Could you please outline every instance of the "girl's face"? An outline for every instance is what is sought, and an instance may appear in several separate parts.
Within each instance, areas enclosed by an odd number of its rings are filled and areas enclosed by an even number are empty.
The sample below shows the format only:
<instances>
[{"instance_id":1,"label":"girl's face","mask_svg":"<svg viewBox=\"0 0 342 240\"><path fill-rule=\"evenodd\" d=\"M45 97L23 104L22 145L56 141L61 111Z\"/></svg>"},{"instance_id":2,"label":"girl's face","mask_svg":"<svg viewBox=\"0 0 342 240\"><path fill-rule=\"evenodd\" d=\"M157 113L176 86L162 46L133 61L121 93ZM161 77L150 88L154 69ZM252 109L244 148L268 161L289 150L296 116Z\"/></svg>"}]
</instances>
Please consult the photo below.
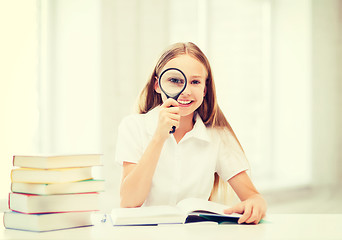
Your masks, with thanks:
<instances>
[{"instance_id":1,"label":"girl's face","mask_svg":"<svg viewBox=\"0 0 342 240\"><path fill-rule=\"evenodd\" d=\"M164 67L161 72L168 68L177 68L181 70L185 75L187 79L187 85L185 89L177 99L180 109L180 116L187 116L194 113L195 110L202 104L206 91L206 85L207 71L205 67L201 62L187 54L183 54L185 55L180 55L175 58L170 60ZM160 93L164 102L167 98L165 94L161 92L158 83L158 78L155 83L155 88L156 92Z\"/></svg>"}]
</instances>

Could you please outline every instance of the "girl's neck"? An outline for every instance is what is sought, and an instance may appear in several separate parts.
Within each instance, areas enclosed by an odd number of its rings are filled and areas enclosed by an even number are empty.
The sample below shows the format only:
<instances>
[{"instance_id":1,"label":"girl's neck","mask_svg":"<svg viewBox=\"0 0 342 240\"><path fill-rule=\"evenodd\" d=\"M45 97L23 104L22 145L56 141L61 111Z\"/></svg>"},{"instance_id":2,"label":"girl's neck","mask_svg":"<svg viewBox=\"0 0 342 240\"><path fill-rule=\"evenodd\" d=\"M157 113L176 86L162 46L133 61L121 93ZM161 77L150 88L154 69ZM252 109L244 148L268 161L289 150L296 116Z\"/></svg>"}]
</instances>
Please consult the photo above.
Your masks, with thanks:
<instances>
[{"instance_id":1,"label":"girl's neck","mask_svg":"<svg viewBox=\"0 0 342 240\"><path fill-rule=\"evenodd\" d=\"M192 130L194 123L193 121L194 113L184 116L180 118L180 122L179 126L173 135L174 135L176 142L179 143L181 139L185 136L186 133Z\"/></svg>"}]
</instances>

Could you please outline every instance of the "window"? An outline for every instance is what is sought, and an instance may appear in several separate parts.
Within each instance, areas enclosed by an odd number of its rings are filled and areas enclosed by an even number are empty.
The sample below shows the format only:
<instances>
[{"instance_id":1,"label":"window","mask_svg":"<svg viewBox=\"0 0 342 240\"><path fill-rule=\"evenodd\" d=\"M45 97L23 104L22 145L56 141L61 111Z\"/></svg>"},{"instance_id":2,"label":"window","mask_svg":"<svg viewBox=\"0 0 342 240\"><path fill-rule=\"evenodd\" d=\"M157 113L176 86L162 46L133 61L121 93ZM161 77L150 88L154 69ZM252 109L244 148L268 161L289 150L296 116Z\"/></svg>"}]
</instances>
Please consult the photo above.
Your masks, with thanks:
<instances>
[{"instance_id":1,"label":"window","mask_svg":"<svg viewBox=\"0 0 342 240\"><path fill-rule=\"evenodd\" d=\"M303 1L298 5L286 1L254 0L215 0L183 1L178 0L169 2L168 23L168 34L170 43L181 41L194 41L207 55L212 66L216 85L219 103L243 146L252 168L251 175L260 189L270 189L282 186L293 186L309 184L311 177L311 88L311 19L310 14L311 10L310 1Z\"/></svg>"},{"instance_id":2,"label":"window","mask_svg":"<svg viewBox=\"0 0 342 240\"><path fill-rule=\"evenodd\" d=\"M147 0L140 3L132 1L120 1L103 5L104 33L103 49L107 49L102 57L108 61L103 61L103 93L106 98L102 109L109 109L102 117L113 121L104 121L103 129L112 130L104 132L103 140L106 145L104 149L108 165L115 169L114 158L117 126L123 117L132 112L131 108L123 107L115 102L124 102L129 106L134 105L137 95L150 74L161 51L171 43L182 41L193 41L206 53L212 66L220 105L232 126L243 146L251 165L251 175L258 188L262 190L302 185L310 182L311 173L310 98L311 85L310 78L310 46L311 36L310 0L303 1L299 4L288 1L254 0L185 0L159 1ZM117 192L120 179L120 169L116 172L119 177L113 177L114 185L110 188Z\"/></svg>"},{"instance_id":3,"label":"window","mask_svg":"<svg viewBox=\"0 0 342 240\"><path fill-rule=\"evenodd\" d=\"M271 177L273 163L272 162L272 94L271 63L272 51L271 40L272 36L271 21L271 1L253 1L249 0L237 1L223 1L219 0L207 1L179 1L170 1L169 24L169 43L181 41L193 41L205 52L211 64L216 85L219 104L233 128L245 151L250 162L252 170L252 177L258 179ZM192 8L196 11L187 11Z\"/></svg>"},{"instance_id":4,"label":"window","mask_svg":"<svg viewBox=\"0 0 342 240\"><path fill-rule=\"evenodd\" d=\"M10 185L11 158L13 154L44 153L70 153L103 152L108 189L117 193L120 171L115 169L114 158L117 127L122 117L130 113L139 92L148 77L159 54L168 44L180 41L193 41L206 53L212 66L220 105L242 144L252 167L252 177L257 183L259 189L309 183L311 174L311 104L310 100L311 88L311 38L310 0L305 0L295 4L291 1L249 0L234 0L110 1L52 1L31 0L25 1L14 0L0 2L0 25L3 30L0 48L2 69L0 73L1 84L0 93L1 116L0 123L1 142L0 155L2 160L0 170L0 199L6 199Z\"/></svg>"},{"instance_id":5,"label":"window","mask_svg":"<svg viewBox=\"0 0 342 240\"><path fill-rule=\"evenodd\" d=\"M6 199L10 190L10 172L12 168L12 154L25 154L37 152L38 140L38 124L39 120L38 101L38 51L37 4L36 0L24 1L13 0L15 1L0 1L0 29L2 29L0 50L1 54L0 59L1 70L0 73L1 84L0 91L0 107L1 111L0 126L1 139L0 156L1 160L0 175L0 199Z\"/></svg>"},{"instance_id":6,"label":"window","mask_svg":"<svg viewBox=\"0 0 342 240\"><path fill-rule=\"evenodd\" d=\"M241 143L250 162L252 170L251 174L253 178L259 178L269 175L272 166L271 159L271 110L271 91L272 87L270 66L271 62L271 12L270 1L252 1L248 0L240 1L219 1L210 1L209 21L211 26L208 33L209 53L212 62L215 80L217 84L218 99L222 109Z\"/></svg>"}]
</instances>

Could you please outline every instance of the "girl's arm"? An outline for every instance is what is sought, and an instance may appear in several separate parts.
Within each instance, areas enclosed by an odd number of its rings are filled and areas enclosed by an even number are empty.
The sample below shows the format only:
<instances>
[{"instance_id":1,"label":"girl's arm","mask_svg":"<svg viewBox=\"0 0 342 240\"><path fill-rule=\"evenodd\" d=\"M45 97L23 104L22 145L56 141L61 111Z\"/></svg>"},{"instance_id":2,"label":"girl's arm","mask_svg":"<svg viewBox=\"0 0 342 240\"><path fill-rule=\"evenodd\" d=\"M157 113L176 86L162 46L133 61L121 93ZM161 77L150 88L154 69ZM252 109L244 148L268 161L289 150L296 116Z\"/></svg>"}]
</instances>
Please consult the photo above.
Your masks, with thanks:
<instances>
[{"instance_id":1,"label":"girl's arm","mask_svg":"<svg viewBox=\"0 0 342 240\"><path fill-rule=\"evenodd\" d=\"M239 219L238 223L251 223L258 224L263 217L265 216L267 207L266 201L264 199L256 189L253 184L251 180L245 171L244 171L227 180L231 186L238 196L240 198L241 202L233 207L225 210L225 214L239 213L244 214Z\"/></svg>"},{"instance_id":2,"label":"girl's arm","mask_svg":"<svg viewBox=\"0 0 342 240\"><path fill-rule=\"evenodd\" d=\"M152 180L154 173L160 154L164 142L155 138L151 140L151 141L141 159L137 164L124 162L123 165L123 173L120 191L120 195L121 199L120 206L123 207L140 207L144 202L148 195L151 186Z\"/></svg>"},{"instance_id":3,"label":"girl's arm","mask_svg":"<svg viewBox=\"0 0 342 240\"><path fill-rule=\"evenodd\" d=\"M172 99L168 99L162 104L159 115L159 119L157 128L150 142L140 160L137 164L125 162L123 164L123 174L120 189L120 207L140 207L145 201L149 193L151 186L153 177L164 143L169 136L169 132L173 125L174 126L179 127L179 113L178 102Z\"/></svg>"}]
</instances>

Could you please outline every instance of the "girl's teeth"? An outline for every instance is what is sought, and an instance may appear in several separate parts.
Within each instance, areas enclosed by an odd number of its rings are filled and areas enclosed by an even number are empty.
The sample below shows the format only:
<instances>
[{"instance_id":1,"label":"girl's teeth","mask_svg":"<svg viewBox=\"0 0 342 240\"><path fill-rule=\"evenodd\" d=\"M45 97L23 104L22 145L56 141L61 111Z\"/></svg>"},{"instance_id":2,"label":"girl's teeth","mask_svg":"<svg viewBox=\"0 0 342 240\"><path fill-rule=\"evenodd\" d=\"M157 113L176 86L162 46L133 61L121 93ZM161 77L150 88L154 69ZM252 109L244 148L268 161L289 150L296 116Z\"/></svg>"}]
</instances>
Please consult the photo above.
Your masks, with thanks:
<instances>
[{"instance_id":1,"label":"girl's teeth","mask_svg":"<svg viewBox=\"0 0 342 240\"><path fill-rule=\"evenodd\" d=\"M191 103L191 99L190 101L183 101L179 100L178 102L181 104L187 104Z\"/></svg>"}]
</instances>

